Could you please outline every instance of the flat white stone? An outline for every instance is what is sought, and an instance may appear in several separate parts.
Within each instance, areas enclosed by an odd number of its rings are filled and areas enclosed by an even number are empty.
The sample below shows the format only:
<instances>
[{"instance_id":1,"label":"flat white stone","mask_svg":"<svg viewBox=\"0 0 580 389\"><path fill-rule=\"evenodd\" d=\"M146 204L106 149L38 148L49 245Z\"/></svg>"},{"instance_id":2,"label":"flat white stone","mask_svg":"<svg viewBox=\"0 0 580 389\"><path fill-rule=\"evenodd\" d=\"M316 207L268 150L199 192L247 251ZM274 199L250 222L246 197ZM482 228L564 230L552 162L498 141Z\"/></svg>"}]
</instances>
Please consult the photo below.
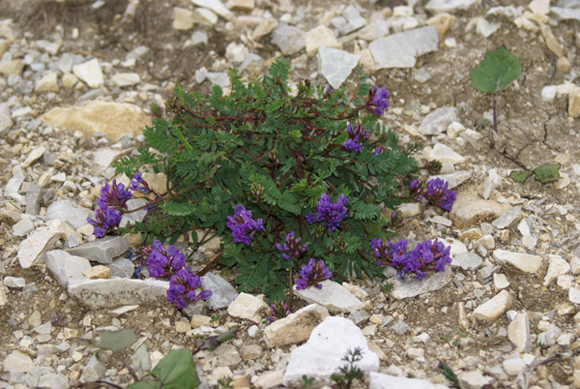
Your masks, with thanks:
<instances>
[{"instance_id":1,"label":"flat white stone","mask_svg":"<svg viewBox=\"0 0 580 389\"><path fill-rule=\"evenodd\" d=\"M61 250L53 250L45 253L45 259L46 265L53 275L62 286L66 287L70 278L79 277L83 278L83 272L91 268L90 262L85 258L71 255L65 251Z\"/></svg>"},{"instance_id":2,"label":"flat white stone","mask_svg":"<svg viewBox=\"0 0 580 389\"><path fill-rule=\"evenodd\" d=\"M493 226L499 229L502 229L510 227L516 224L520 220L522 216L522 212L520 207L512 207L509 209L492 223Z\"/></svg>"},{"instance_id":3,"label":"flat white stone","mask_svg":"<svg viewBox=\"0 0 580 389\"><path fill-rule=\"evenodd\" d=\"M235 15L219 0L189 0L196 6L205 8L209 9L225 19L230 19Z\"/></svg>"},{"instance_id":4,"label":"flat white stone","mask_svg":"<svg viewBox=\"0 0 580 389\"><path fill-rule=\"evenodd\" d=\"M12 371L16 371L25 373L34 367L34 363L28 355L23 353L19 351L14 351L6 357L3 362L3 371L8 372Z\"/></svg>"},{"instance_id":5,"label":"flat white stone","mask_svg":"<svg viewBox=\"0 0 580 389\"><path fill-rule=\"evenodd\" d=\"M453 277L453 274L450 267L443 272L432 274L422 280L412 277L407 277L401 280L395 278L390 281L394 284L394 288L391 294L395 299L401 299L413 297L425 293L441 289L451 281Z\"/></svg>"},{"instance_id":6,"label":"flat white stone","mask_svg":"<svg viewBox=\"0 0 580 389\"><path fill-rule=\"evenodd\" d=\"M544 280L544 286L548 286L554 279L569 272L571 268L569 263L560 256L558 255L549 255L549 265L548 270L546 276Z\"/></svg>"},{"instance_id":7,"label":"flat white stone","mask_svg":"<svg viewBox=\"0 0 580 389\"><path fill-rule=\"evenodd\" d=\"M526 312L519 312L513 321L509 324L508 329L508 337L510 340L516 347L519 352L530 352L531 348L530 327L528 313Z\"/></svg>"},{"instance_id":8,"label":"flat white stone","mask_svg":"<svg viewBox=\"0 0 580 389\"><path fill-rule=\"evenodd\" d=\"M260 323L262 320L261 312L268 309L268 306L260 299L252 295L244 293L240 293L236 299L230 304L227 311L229 315L236 318L250 320L256 323Z\"/></svg>"},{"instance_id":9,"label":"flat white stone","mask_svg":"<svg viewBox=\"0 0 580 389\"><path fill-rule=\"evenodd\" d=\"M451 149L452 148L440 143L436 143L432 149L425 153L425 158L429 161L437 160L442 163L460 164L465 162L465 158Z\"/></svg>"},{"instance_id":10,"label":"flat white stone","mask_svg":"<svg viewBox=\"0 0 580 389\"><path fill-rule=\"evenodd\" d=\"M442 179L448 183L448 189L452 189L455 188L472 177L472 171L457 171L452 173L446 174L441 174L429 177L429 180L438 178Z\"/></svg>"},{"instance_id":11,"label":"flat white stone","mask_svg":"<svg viewBox=\"0 0 580 389\"><path fill-rule=\"evenodd\" d=\"M526 365L522 359L522 358L518 357L517 358L513 358L505 360L502 364L502 365L504 369L508 375L517 375L521 373L522 371L526 366Z\"/></svg>"},{"instance_id":12,"label":"flat white stone","mask_svg":"<svg viewBox=\"0 0 580 389\"><path fill-rule=\"evenodd\" d=\"M370 43L369 48L376 62L376 69L391 68L407 68L414 67L416 62L415 57L434 51L438 50L438 35L435 26L427 26L379 38Z\"/></svg>"},{"instance_id":13,"label":"flat white stone","mask_svg":"<svg viewBox=\"0 0 580 389\"><path fill-rule=\"evenodd\" d=\"M79 65L73 66L73 73L90 87L93 88L99 88L103 86L104 82L103 74L101 68L97 59L96 58Z\"/></svg>"},{"instance_id":14,"label":"flat white stone","mask_svg":"<svg viewBox=\"0 0 580 389\"><path fill-rule=\"evenodd\" d=\"M473 313L473 317L478 320L486 320L492 322L499 318L499 317L510 309L513 302L513 299L509 292L505 290L503 290L491 299L476 308L476 309Z\"/></svg>"},{"instance_id":15,"label":"flat white stone","mask_svg":"<svg viewBox=\"0 0 580 389\"><path fill-rule=\"evenodd\" d=\"M140 76L136 73L118 73L118 74L113 75L112 80L117 86L122 87L135 85L140 83L141 81Z\"/></svg>"},{"instance_id":16,"label":"flat white stone","mask_svg":"<svg viewBox=\"0 0 580 389\"><path fill-rule=\"evenodd\" d=\"M335 89L339 89L342 84L348 77L356 66L361 57L360 55L351 54L345 51L327 47L323 45L319 47L317 56L319 72L324 76L331 86Z\"/></svg>"},{"instance_id":17,"label":"flat white stone","mask_svg":"<svg viewBox=\"0 0 580 389\"><path fill-rule=\"evenodd\" d=\"M481 0L431 0L425 5L425 9L435 14L446 12L451 12L460 9L466 10L473 5L481 3Z\"/></svg>"},{"instance_id":18,"label":"flat white stone","mask_svg":"<svg viewBox=\"0 0 580 389\"><path fill-rule=\"evenodd\" d=\"M507 263L526 273L535 273L540 267L542 263L542 257L534 255L512 252L507 251L498 249L493 251L493 257L499 262L503 264Z\"/></svg>"},{"instance_id":19,"label":"flat white stone","mask_svg":"<svg viewBox=\"0 0 580 389\"><path fill-rule=\"evenodd\" d=\"M25 240L20 243L17 255L20 265L23 269L27 269L34 265L43 264L45 259L44 256L45 252L54 248L54 244L59 240L62 234L60 232L56 232L46 229L42 230L38 230L33 233Z\"/></svg>"},{"instance_id":20,"label":"flat white stone","mask_svg":"<svg viewBox=\"0 0 580 389\"><path fill-rule=\"evenodd\" d=\"M362 352L362 359L353 365L365 372L377 372L380 362L378 356L369 350L366 338L362 335L361 330L351 321L345 318L329 316L313 330L307 342L303 345L293 350L283 378L283 385L289 387L300 387L302 382L302 376L305 375L310 378L314 379L314 387L331 384L330 376L338 371L345 363L342 359L349 350L360 348Z\"/></svg>"},{"instance_id":21,"label":"flat white stone","mask_svg":"<svg viewBox=\"0 0 580 389\"><path fill-rule=\"evenodd\" d=\"M351 293L339 284L330 280L326 280L321 283L323 288L310 287L303 290L297 290L295 285L294 288L294 293L300 298L311 304L315 303L325 307L331 312L350 312L364 309L364 304Z\"/></svg>"}]
</instances>

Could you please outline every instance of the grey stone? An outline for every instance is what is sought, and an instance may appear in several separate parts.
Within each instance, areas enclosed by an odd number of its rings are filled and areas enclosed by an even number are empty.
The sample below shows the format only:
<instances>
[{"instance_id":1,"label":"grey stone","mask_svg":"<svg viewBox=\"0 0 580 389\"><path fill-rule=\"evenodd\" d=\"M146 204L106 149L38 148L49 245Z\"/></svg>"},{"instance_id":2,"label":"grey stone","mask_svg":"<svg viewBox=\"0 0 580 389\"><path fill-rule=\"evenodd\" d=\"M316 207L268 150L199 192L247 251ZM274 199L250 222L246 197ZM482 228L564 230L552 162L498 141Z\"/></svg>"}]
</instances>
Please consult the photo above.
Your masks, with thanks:
<instances>
[{"instance_id":1,"label":"grey stone","mask_svg":"<svg viewBox=\"0 0 580 389\"><path fill-rule=\"evenodd\" d=\"M451 282L453 275L451 269L449 268L443 272L433 274L421 280L414 278L408 277L401 280L395 277L392 281L394 288L391 294L395 299L401 299L413 297L425 293L438 290Z\"/></svg>"},{"instance_id":2,"label":"grey stone","mask_svg":"<svg viewBox=\"0 0 580 389\"><path fill-rule=\"evenodd\" d=\"M240 319L251 320L259 324L262 320L261 312L268 310L268 305L265 304L261 298L241 292L238 296L229 306L227 310L229 316Z\"/></svg>"},{"instance_id":3,"label":"grey stone","mask_svg":"<svg viewBox=\"0 0 580 389\"><path fill-rule=\"evenodd\" d=\"M126 60L133 59L137 60L142 56L148 53L150 50L148 47L144 46L139 46L126 54L125 58Z\"/></svg>"},{"instance_id":4,"label":"grey stone","mask_svg":"<svg viewBox=\"0 0 580 389\"><path fill-rule=\"evenodd\" d=\"M195 315L207 315L208 311L208 306L206 302L201 299L193 303L190 303L189 305L182 309L182 314L185 314L188 318L192 318Z\"/></svg>"},{"instance_id":5,"label":"grey stone","mask_svg":"<svg viewBox=\"0 0 580 389\"><path fill-rule=\"evenodd\" d=\"M77 277L84 277L82 273L91 268L90 262L85 258L71 255L65 251L61 250L52 250L54 251L47 252L45 256L45 262L47 267L60 284L64 287L66 287L70 278Z\"/></svg>"},{"instance_id":6,"label":"grey stone","mask_svg":"<svg viewBox=\"0 0 580 389\"><path fill-rule=\"evenodd\" d=\"M89 217L94 218L94 213L86 208L79 206L71 200L60 200L49 205L47 209L46 219L49 220L57 219L66 221L71 224L74 228L78 228L86 224Z\"/></svg>"},{"instance_id":7,"label":"grey stone","mask_svg":"<svg viewBox=\"0 0 580 389\"><path fill-rule=\"evenodd\" d=\"M477 370L467 371L461 373L458 377L461 387L465 389L481 389L492 382L489 378L484 376L481 372Z\"/></svg>"},{"instance_id":8,"label":"grey stone","mask_svg":"<svg viewBox=\"0 0 580 389\"><path fill-rule=\"evenodd\" d=\"M399 335L403 335L404 334L408 331L410 331L410 327L402 320L399 320L398 322L393 325L393 326L389 328Z\"/></svg>"},{"instance_id":9,"label":"grey stone","mask_svg":"<svg viewBox=\"0 0 580 389\"><path fill-rule=\"evenodd\" d=\"M431 76L425 68L421 68L417 70L417 72L414 77L414 80L422 84L426 83L428 81L431 79Z\"/></svg>"},{"instance_id":10,"label":"grey stone","mask_svg":"<svg viewBox=\"0 0 580 389\"><path fill-rule=\"evenodd\" d=\"M313 330L307 342L303 345L293 350L283 378L283 386L300 387L304 375L314 380L314 387L331 384L330 376L338 371L345 363L342 359L348 350L361 349L363 359L353 364L364 372L377 372L379 367L379 359L377 355L369 350L367 342L360 329L349 320L344 318L328 316Z\"/></svg>"},{"instance_id":11,"label":"grey stone","mask_svg":"<svg viewBox=\"0 0 580 389\"><path fill-rule=\"evenodd\" d=\"M3 362L3 371L7 372L10 371L15 371L26 372L34 367L34 363L31 358L27 355L19 351L14 351L6 357Z\"/></svg>"},{"instance_id":12,"label":"grey stone","mask_svg":"<svg viewBox=\"0 0 580 389\"><path fill-rule=\"evenodd\" d=\"M27 235L35 230L35 227L33 223L29 218L25 217L21 217L21 219L19 222L12 226L13 235L15 236L22 237Z\"/></svg>"},{"instance_id":13,"label":"grey stone","mask_svg":"<svg viewBox=\"0 0 580 389\"><path fill-rule=\"evenodd\" d=\"M4 103L0 103L0 135L2 135L8 131L12 126L13 124L12 116L11 115L9 103L5 102Z\"/></svg>"},{"instance_id":14,"label":"grey stone","mask_svg":"<svg viewBox=\"0 0 580 389\"><path fill-rule=\"evenodd\" d=\"M229 76L225 73L221 72L218 73L214 72L209 72L206 74L206 78L213 84L211 85L218 85L223 88L224 87L229 87L230 85L230 80Z\"/></svg>"},{"instance_id":15,"label":"grey stone","mask_svg":"<svg viewBox=\"0 0 580 389\"><path fill-rule=\"evenodd\" d=\"M82 303L88 307L93 309L117 307L127 305L138 305L148 301L162 301L167 302L166 295L170 282L153 279L140 280L130 279L100 279L92 280L84 278L73 278L69 280L67 290L70 295L77 298Z\"/></svg>"},{"instance_id":16,"label":"grey stone","mask_svg":"<svg viewBox=\"0 0 580 389\"><path fill-rule=\"evenodd\" d=\"M25 213L32 215L38 215L40 210L41 187L31 183L28 187L26 194L26 209Z\"/></svg>"},{"instance_id":17,"label":"grey stone","mask_svg":"<svg viewBox=\"0 0 580 389\"><path fill-rule=\"evenodd\" d=\"M214 310L226 308L238 297L238 292L225 280L221 277L212 273L209 273L201 278L203 290L212 290L212 296L206 301L210 309Z\"/></svg>"},{"instance_id":18,"label":"grey stone","mask_svg":"<svg viewBox=\"0 0 580 389\"><path fill-rule=\"evenodd\" d=\"M367 311L361 310L355 310L357 311L352 311L347 318L352 321L357 325L358 325L366 321L370 316L370 315Z\"/></svg>"},{"instance_id":19,"label":"grey stone","mask_svg":"<svg viewBox=\"0 0 580 389\"><path fill-rule=\"evenodd\" d=\"M106 265L111 271L111 277L127 278L131 278L135 270L134 264L128 259L124 257L121 257Z\"/></svg>"},{"instance_id":20,"label":"grey stone","mask_svg":"<svg viewBox=\"0 0 580 389\"><path fill-rule=\"evenodd\" d=\"M70 235L66 237L65 242L65 247L68 248L74 248L79 246L79 244L78 239L76 235Z\"/></svg>"},{"instance_id":21,"label":"grey stone","mask_svg":"<svg viewBox=\"0 0 580 389\"><path fill-rule=\"evenodd\" d=\"M531 352L531 340L530 327L529 320L527 312L519 312L515 318L508 326L508 337L513 344L517 347L518 352Z\"/></svg>"},{"instance_id":22,"label":"grey stone","mask_svg":"<svg viewBox=\"0 0 580 389\"><path fill-rule=\"evenodd\" d=\"M334 89L338 89L351 73L358 63L360 55L351 54L345 51L326 47L327 46L320 46L317 56L318 66L319 71Z\"/></svg>"},{"instance_id":23,"label":"grey stone","mask_svg":"<svg viewBox=\"0 0 580 389\"><path fill-rule=\"evenodd\" d=\"M436 28L432 26L427 26L379 38L370 43L369 48L376 62L376 69L391 68L407 68L414 67L416 62L415 57L437 50L438 46L438 36Z\"/></svg>"},{"instance_id":24,"label":"grey stone","mask_svg":"<svg viewBox=\"0 0 580 389\"><path fill-rule=\"evenodd\" d=\"M459 112L456 107L441 107L432 112L425 117L422 122L418 129L418 131L424 135L438 135L442 133L447 130L448 126L453 122L460 122Z\"/></svg>"},{"instance_id":25,"label":"grey stone","mask_svg":"<svg viewBox=\"0 0 580 389\"><path fill-rule=\"evenodd\" d=\"M373 372L369 373L369 384L368 389L397 389L401 388L410 389L446 389L449 387L439 384L434 384L427 380L395 376L388 374Z\"/></svg>"},{"instance_id":26,"label":"grey stone","mask_svg":"<svg viewBox=\"0 0 580 389\"><path fill-rule=\"evenodd\" d=\"M360 29L366 25L366 20L362 17L357 9L352 5L350 5L344 9L343 14L347 21L347 23L340 28L339 31L341 35L346 35L352 32Z\"/></svg>"},{"instance_id":27,"label":"grey stone","mask_svg":"<svg viewBox=\"0 0 580 389\"><path fill-rule=\"evenodd\" d=\"M314 328L323 320L329 316L328 309L316 304L311 304L295 312L290 314L286 317L276 320L264 329L264 339L269 348L274 348L302 342L309 338ZM248 333L253 338L249 328ZM254 326L256 331L258 330L258 326Z\"/></svg>"},{"instance_id":28,"label":"grey stone","mask_svg":"<svg viewBox=\"0 0 580 389\"><path fill-rule=\"evenodd\" d=\"M356 310L360 310L364 308L364 304L350 292L339 284L329 280L321 282L322 288L311 287L298 291L294 285L294 293L300 298L311 304L316 303L326 308L331 312L351 312Z\"/></svg>"},{"instance_id":29,"label":"grey stone","mask_svg":"<svg viewBox=\"0 0 580 389\"><path fill-rule=\"evenodd\" d=\"M485 19L481 19L477 25L476 30L477 33L485 38L487 38L497 31L501 26L501 22L496 22L494 23L490 22Z\"/></svg>"},{"instance_id":30,"label":"grey stone","mask_svg":"<svg viewBox=\"0 0 580 389\"><path fill-rule=\"evenodd\" d=\"M522 217L522 211L520 207L512 207L504 213L497 219L491 224L498 229L502 229L514 226L518 222L519 222Z\"/></svg>"},{"instance_id":31,"label":"grey stone","mask_svg":"<svg viewBox=\"0 0 580 389\"><path fill-rule=\"evenodd\" d=\"M498 262L504 264L508 264L524 272L529 273L533 273L537 272L540 267L542 263L542 257L538 256L515 252L511 252L504 250L498 249L494 251L493 256Z\"/></svg>"},{"instance_id":32,"label":"grey stone","mask_svg":"<svg viewBox=\"0 0 580 389\"><path fill-rule=\"evenodd\" d=\"M272 42L278 46L284 55L291 55L295 54L306 47L305 35L306 33L301 29L297 27L286 25L288 24L281 24L272 31Z\"/></svg>"},{"instance_id":33,"label":"grey stone","mask_svg":"<svg viewBox=\"0 0 580 389\"><path fill-rule=\"evenodd\" d=\"M456 266L460 267L464 270L476 271L478 269L483 265L483 259L476 254L470 253L462 253L454 256L451 266Z\"/></svg>"},{"instance_id":34,"label":"grey stone","mask_svg":"<svg viewBox=\"0 0 580 389\"><path fill-rule=\"evenodd\" d=\"M555 15L555 19L558 20L569 20L571 19L580 21L580 8L567 8L555 7L551 7L550 10L553 15Z\"/></svg>"},{"instance_id":35,"label":"grey stone","mask_svg":"<svg viewBox=\"0 0 580 389\"><path fill-rule=\"evenodd\" d=\"M12 198L17 201L21 204L25 204L25 200L23 196L18 193L21 185L25 177L25 173L23 169L19 167L13 169L13 174L4 189L4 195L7 197Z\"/></svg>"},{"instance_id":36,"label":"grey stone","mask_svg":"<svg viewBox=\"0 0 580 389\"><path fill-rule=\"evenodd\" d=\"M125 227L128 222L131 227L137 222L142 222L147 213L147 209L141 209L141 210L129 213L124 213L119 226ZM141 198L132 198L127 201L128 210L132 210L146 205L149 202L145 199Z\"/></svg>"},{"instance_id":37,"label":"grey stone","mask_svg":"<svg viewBox=\"0 0 580 389\"><path fill-rule=\"evenodd\" d=\"M222 17L229 20L234 16L232 12L219 0L189 0L194 4L199 7L201 7L209 9L217 14Z\"/></svg>"},{"instance_id":38,"label":"grey stone","mask_svg":"<svg viewBox=\"0 0 580 389\"><path fill-rule=\"evenodd\" d=\"M472 174L472 171L455 171L457 172L446 174L442 174L434 176L429 177L429 180L438 178L442 179L448 183L448 189L452 189L455 188L471 178Z\"/></svg>"},{"instance_id":39,"label":"grey stone","mask_svg":"<svg viewBox=\"0 0 580 389\"><path fill-rule=\"evenodd\" d=\"M97 359L96 354L91 357L91 358L84 368L80 379L82 383L83 382L94 382L99 380L104 377L104 375L107 369L105 364Z\"/></svg>"},{"instance_id":40,"label":"grey stone","mask_svg":"<svg viewBox=\"0 0 580 389\"><path fill-rule=\"evenodd\" d=\"M61 374L48 374L40 377L38 386L39 388L58 389L65 389L69 388L69 383L67 377Z\"/></svg>"},{"instance_id":41,"label":"grey stone","mask_svg":"<svg viewBox=\"0 0 580 389\"><path fill-rule=\"evenodd\" d=\"M208 35L205 33L201 31L195 31L194 33L193 31L191 38L192 46L195 46L202 43L205 45L209 44L208 43Z\"/></svg>"},{"instance_id":42,"label":"grey stone","mask_svg":"<svg viewBox=\"0 0 580 389\"><path fill-rule=\"evenodd\" d=\"M64 53L61 57L57 64L57 67L62 73L71 72L74 64L73 61L73 57L68 53Z\"/></svg>"},{"instance_id":43,"label":"grey stone","mask_svg":"<svg viewBox=\"0 0 580 389\"><path fill-rule=\"evenodd\" d=\"M474 311L472 317L478 320L493 322L510 309L512 305L513 301L511 294L507 291L503 290L491 299L484 303L478 306Z\"/></svg>"},{"instance_id":44,"label":"grey stone","mask_svg":"<svg viewBox=\"0 0 580 389\"><path fill-rule=\"evenodd\" d=\"M452 12L459 9L464 10L476 4L480 4L482 0L431 0L425 5L425 9L435 14L438 14L446 12Z\"/></svg>"},{"instance_id":45,"label":"grey stone","mask_svg":"<svg viewBox=\"0 0 580 389\"><path fill-rule=\"evenodd\" d=\"M24 287L26 283L25 279L21 277L5 277L3 283L4 281L4 285L10 288L17 288L19 289Z\"/></svg>"},{"instance_id":46,"label":"grey stone","mask_svg":"<svg viewBox=\"0 0 580 389\"><path fill-rule=\"evenodd\" d=\"M42 230L37 230L31 234L28 238L20 243L18 251L18 257L20 265L23 269L29 268L33 265L44 264L44 256L45 252L53 249L55 243L61 238L61 233L44 229Z\"/></svg>"},{"instance_id":47,"label":"grey stone","mask_svg":"<svg viewBox=\"0 0 580 389\"><path fill-rule=\"evenodd\" d=\"M98 262L102 264L111 264L113 258L119 256L128 250L129 247L126 241L123 237L115 236L108 236L92 242L87 243L75 248L69 250L69 254L87 258L88 260Z\"/></svg>"}]
</instances>

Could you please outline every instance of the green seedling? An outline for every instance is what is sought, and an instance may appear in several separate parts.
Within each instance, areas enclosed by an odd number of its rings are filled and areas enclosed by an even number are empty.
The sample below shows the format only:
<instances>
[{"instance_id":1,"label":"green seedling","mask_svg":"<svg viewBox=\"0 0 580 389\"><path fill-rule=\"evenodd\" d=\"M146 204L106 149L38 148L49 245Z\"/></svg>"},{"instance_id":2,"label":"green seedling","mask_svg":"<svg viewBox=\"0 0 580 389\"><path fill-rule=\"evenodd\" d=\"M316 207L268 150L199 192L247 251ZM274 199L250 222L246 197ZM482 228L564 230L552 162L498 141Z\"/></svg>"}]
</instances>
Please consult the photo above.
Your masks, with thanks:
<instances>
[{"instance_id":1,"label":"green seedling","mask_svg":"<svg viewBox=\"0 0 580 389\"><path fill-rule=\"evenodd\" d=\"M228 377L222 378L218 380L217 385L214 386L213 389L233 389L233 384L232 386L233 378L229 376Z\"/></svg>"},{"instance_id":2,"label":"green seedling","mask_svg":"<svg viewBox=\"0 0 580 389\"><path fill-rule=\"evenodd\" d=\"M314 378L309 378L305 375L303 375L302 378L302 384L301 384L304 389L310 389L310 385L314 382Z\"/></svg>"},{"instance_id":3,"label":"green seedling","mask_svg":"<svg viewBox=\"0 0 580 389\"><path fill-rule=\"evenodd\" d=\"M485 57L478 67L470 71L472 87L486 93L492 93L493 97L493 129L496 134L498 133L497 120L497 102L496 97L498 93L504 89L521 74L521 65L518 57L514 56L505 46L504 45L492 52L486 53ZM516 158L507 154L506 150L499 153L523 169L514 171L510 174L510 178L519 183L524 183L528 177L534 174L537 180L544 184L559 180L559 165L543 165L530 170L521 162ZM483 128L489 121L481 117L476 123ZM492 147L494 147L493 142L492 138Z\"/></svg>"},{"instance_id":4,"label":"green seedling","mask_svg":"<svg viewBox=\"0 0 580 389\"><path fill-rule=\"evenodd\" d=\"M448 379L453 382L453 387L458 388L460 388L459 380L450 367L442 361L440 360L439 362L444 376Z\"/></svg>"},{"instance_id":5,"label":"green seedling","mask_svg":"<svg viewBox=\"0 0 580 389\"><path fill-rule=\"evenodd\" d=\"M340 373L332 374L330 378L337 384L340 389L350 389L355 379L361 380L363 376L362 370L354 365L358 361L362 360L362 351L360 348L356 348L352 350L349 349L345 355L345 356L341 359L348 363L339 368Z\"/></svg>"}]
</instances>

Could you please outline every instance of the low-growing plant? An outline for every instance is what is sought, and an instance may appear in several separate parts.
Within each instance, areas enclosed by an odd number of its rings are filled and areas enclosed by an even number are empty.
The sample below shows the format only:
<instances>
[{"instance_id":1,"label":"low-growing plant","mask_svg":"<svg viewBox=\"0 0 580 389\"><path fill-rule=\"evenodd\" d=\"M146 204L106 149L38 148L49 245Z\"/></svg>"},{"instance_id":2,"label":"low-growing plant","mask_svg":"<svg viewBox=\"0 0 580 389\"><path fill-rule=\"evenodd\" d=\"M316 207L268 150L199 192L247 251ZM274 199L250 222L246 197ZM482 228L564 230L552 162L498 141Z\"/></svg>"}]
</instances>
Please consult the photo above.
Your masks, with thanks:
<instances>
[{"instance_id":1,"label":"low-growing plant","mask_svg":"<svg viewBox=\"0 0 580 389\"><path fill-rule=\"evenodd\" d=\"M117 171L133 178L130 189L148 194L151 188L139 172L146 169L166 174L166 191L146 206L128 211L127 202L131 192L115 182L103 188L93 224L98 237L108 233L141 233L148 245L135 255L141 265L147 263L150 276L170 278L169 299L181 308L193 301L209 298L211 291L200 291L200 278L217 263L238 269L236 279L241 291L265 293L273 301L286 301L286 288L292 288L295 272L297 289L320 285L320 281L333 277L345 280L351 276L379 276L381 272L374 259L371 240L386 239L403 220L396 212L386 218L383 208L394 209L403 202L426 200L449 211L456 197L443 181L422 182L413 179L419 168L411 154L419 146L399 147L396 134L377 121L387 108L389 92L376 86L371 87L358 68L359 82L351 95L301 81L294 91L287 83L289 64L279 59L272 64L268 76L243 84L235 70L230 70L231 90L227 94L217 85L207 99L200 93L175 87L175 97L166 102L166 110L153 105L154 124L143 131L148 143L137 156L124 158L116 164ZM171 246L167 249L161 244L169 240L169 246L186 233L193 249L219 235L224 237L220 251L205 268L195 274L187 266L187 257ZM118 228L120 215L147 207L150 211L144 221ZM421 278L422 273L405 270L406 263L392 263L402 275L414 273ZM426 256L420 269L440 271L441 267L433 267Z\"/></svg>"},{"instance_id":2,"label":"low-growing plant","mask_svg":"<svg viewBox=\"0 0 580 389\"><path fill-rule=\"evenodd\" d=\"M362 350L358 347L353 350L349 349L346 353L342 360L348 363L339 368L339 373L332 374L330 378L337 384L340 389L350 389L355 379L361 380L363 376L363 371L354 364L362 359Z\"/></svg>"},{"instance_id":3,"label":"low-growing plant","mask_svg":"<svg viewBox=\"0 0 580 389\"><path fill-rule=\"evenodd\" d=\"M493 130L498 135L496 94L504 89L521 74L521 65L518 57L515 56L503 45L494 51L486 53L484 60L475 68L470 71L472 87L486 93L492 93L493 97ZM511 172L510 178L519 183L524 183L529 176L535 175L535 178L543 184L559 180L559 169L560 165L554 164L549 164L530 169L516 158L508 154L505 147L503 151L498 151L501 155L508 159L524 170L516 170ZM489 123L488 119L482 118L477 121L478 125L483 128ZM492 144L492 148L496 148L493 140L493 136L490 136Z\"/></svg>"}]
</instances>

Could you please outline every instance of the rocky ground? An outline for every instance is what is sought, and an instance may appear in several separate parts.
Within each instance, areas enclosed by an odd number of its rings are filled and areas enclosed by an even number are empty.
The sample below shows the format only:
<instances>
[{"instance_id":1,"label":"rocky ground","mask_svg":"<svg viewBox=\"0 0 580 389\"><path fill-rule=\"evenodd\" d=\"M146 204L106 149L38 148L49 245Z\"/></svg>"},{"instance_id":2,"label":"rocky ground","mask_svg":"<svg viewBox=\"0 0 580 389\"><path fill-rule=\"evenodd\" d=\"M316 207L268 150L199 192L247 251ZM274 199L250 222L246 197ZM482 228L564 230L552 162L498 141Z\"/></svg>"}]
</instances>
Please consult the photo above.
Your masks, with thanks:
<instances>
[{"instance_id":1,"label":"rocky ground","mask_svg":"<svg viewBox=\"0 0 580 389\"><path fill-rule=\"evenodd\" d=\"M454 0L367 2L256 0L232 0L226 5L218 0L118 1L3 0L0 4L0 245L0 388L67 388L102 379L123 387L133 382L132 371L142 378L171 349L194 346L196 337L220 333L239 325L238 337L214 351L203 351L195 357L203 387L215 385L219 377L230 375L236 388L301 387L302 374L314 378L313 387L325 384L348 348L361 347L364 352L360 367L369 373L360 385L376 388L452 386L439 367L442 360L456 372L463 388L548 388L580 387L580 298L579 141L580 90L577 86L580 6L577 0L523 2ZM163 298L166 282L130 280L134 265L123 254L139 240L133 237L96 240L85 218L93 213L101 185L117 176L109 164L122 156L136 152L144 140L141 130L150 122L148 106L168 98L175 82L206 93L214 83L228 89L227 69L235 66L246 80L261 73L277 57L290 58L292 83L302 80L353 88L352 68L360 62L375 83L391 91L390 108L383 123L399 133L402 143L419 142L424 146L415 157L420 161L441 160L441 174L459 195L450 213L418 203L401 209L408 219L398 235L412 242L438 237L452 247L454 262L449 270L422 281L390 279L396 287L389 295L380 290L386 279L354 279L342 285L327 281L322 290L297 292L297 314L268 326L264 321L268 309L260 297L235 292L234 272L217 268L204 278L204 286L214 292L212 299L179 312ZM490 130L476 125L481 117L491 118L492 98L471 88L469 73L487 52L503 44L522 61L522 75L498 96L499 132L492 143ZM102 353L74 339L96 339L103 330L134 328L140 339L123 353L133 370L126 368L118 354ZM518 185L506 177L518 165L498 153L503 150L529 168L548 163L560 163L560 181L544 185L532 179ZM220 246L216 239L195 252L193 268L200 269ZM163 189L163 176L150 174L145 179Z\"/></svg>"}]
</instances>

